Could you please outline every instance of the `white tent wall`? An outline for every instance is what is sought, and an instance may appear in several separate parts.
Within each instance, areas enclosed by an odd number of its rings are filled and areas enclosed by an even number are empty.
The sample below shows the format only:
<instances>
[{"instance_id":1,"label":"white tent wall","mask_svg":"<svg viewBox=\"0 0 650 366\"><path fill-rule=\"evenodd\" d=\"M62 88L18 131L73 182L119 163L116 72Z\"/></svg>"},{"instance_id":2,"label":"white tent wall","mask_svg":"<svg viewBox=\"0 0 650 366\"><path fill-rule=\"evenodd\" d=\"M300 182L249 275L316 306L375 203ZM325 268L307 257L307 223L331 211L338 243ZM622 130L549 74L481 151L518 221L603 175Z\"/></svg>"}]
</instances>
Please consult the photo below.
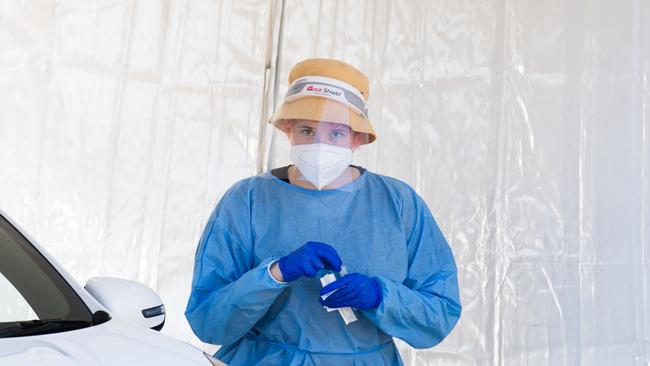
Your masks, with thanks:
<instances>
[{"instance_id":1,"label":"white tent wall","mask_svg":"<svg viewBox=\"0 0 650 366\"><path fill-rule=\"evenodd\" d=\"M648 300L650 155L648 138L650 94L650 3L642 0L594 1L551 0L415 1L284 1L96 1L0 0L0 206L51 251L81 282L101 274L142 281L161 293L169 315L163 332L199 345L182 316L188 294L196 244L212 207L231 184L264 168L288 162L286 138L262 123L285 92L288 72L293 63L308 57L336 57L365 70L371 81L370 115L379 135L377 142L360 150L356 161L369 169L406 180L425 198L452 247L458 263L464 313L458 326L442 344L431 350L415 350L399 344L407 365L647 365L650 359L650 304Z\"/></svg>"},{"instance_id":2,"label":"white tent wall","mask_svg":"<svg viewBox=\"0 0 650 366\"><path fill-rule=\"evenodd\" d=\"M228 1L0 1L0 111L0 200L2 208L28 230L82 282L98 274L138 280L158 290L169 312L164 332L186 340L194 338L183 314L189 292L196 244L214 204L233 182L255 173L267 32L267 9L258 2Z\"/></svg>"}]
</instances>

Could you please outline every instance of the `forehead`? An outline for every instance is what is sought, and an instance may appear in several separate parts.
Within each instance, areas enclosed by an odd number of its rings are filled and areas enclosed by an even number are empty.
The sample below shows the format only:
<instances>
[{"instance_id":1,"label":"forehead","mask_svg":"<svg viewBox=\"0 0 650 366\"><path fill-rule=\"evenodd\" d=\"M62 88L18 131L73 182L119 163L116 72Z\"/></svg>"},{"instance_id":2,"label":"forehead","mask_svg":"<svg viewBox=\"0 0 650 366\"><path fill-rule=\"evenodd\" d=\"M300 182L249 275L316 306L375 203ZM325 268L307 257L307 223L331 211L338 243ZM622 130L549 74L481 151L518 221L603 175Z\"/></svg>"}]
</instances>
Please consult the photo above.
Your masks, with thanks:
<instances>
[{"instance_id":1,"label":"forehead","mask_svg":"<svg viewBox=\"0 0 650 366\"><path fill-rule=\"evenodd\" d=\"M303 120L292 120L293 126L298 128L303 127L308 127L313 129L324 130L332 130L337 129L350 130L350 126L343 124L335 123L323 121Z\"/></svg>"}]
</instances>

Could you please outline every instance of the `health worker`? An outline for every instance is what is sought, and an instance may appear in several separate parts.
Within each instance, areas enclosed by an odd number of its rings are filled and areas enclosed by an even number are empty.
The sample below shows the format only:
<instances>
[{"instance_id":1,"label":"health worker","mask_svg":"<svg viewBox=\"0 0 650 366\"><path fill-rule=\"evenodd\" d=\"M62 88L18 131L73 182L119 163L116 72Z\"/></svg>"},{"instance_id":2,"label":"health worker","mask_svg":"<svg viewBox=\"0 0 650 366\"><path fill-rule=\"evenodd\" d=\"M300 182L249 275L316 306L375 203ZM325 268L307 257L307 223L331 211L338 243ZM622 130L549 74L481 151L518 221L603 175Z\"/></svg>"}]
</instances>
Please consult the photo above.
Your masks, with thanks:
<instances>
[{"instance_id":1,"label":"health worker","mask_svg":"<svg viewBox=\"0 0 650 366\"><path fill-rule=\"evenodd\" d=\"M289 87L283 102L269 122L286 134L291 145L290 157L294 164L274 169L238 182L227 191L211 214L197 248L191 293L185 315L195 334L204 342L222 346L214 356L231 365L403 365L393 337L399 338L416 348L430 348L442 341L456 325L461 313L456 265L451 249L423 199L407 184L397 179L374 173L352 163L353 151L377 138L368 116L369 81L363 73L342 61L329 59L309 59L294 65L289 76ZM335 281L328 284L320 281L324 275L332 275ZM346 307L354 318L343 317Z\"/></svg>"}]
</instances>

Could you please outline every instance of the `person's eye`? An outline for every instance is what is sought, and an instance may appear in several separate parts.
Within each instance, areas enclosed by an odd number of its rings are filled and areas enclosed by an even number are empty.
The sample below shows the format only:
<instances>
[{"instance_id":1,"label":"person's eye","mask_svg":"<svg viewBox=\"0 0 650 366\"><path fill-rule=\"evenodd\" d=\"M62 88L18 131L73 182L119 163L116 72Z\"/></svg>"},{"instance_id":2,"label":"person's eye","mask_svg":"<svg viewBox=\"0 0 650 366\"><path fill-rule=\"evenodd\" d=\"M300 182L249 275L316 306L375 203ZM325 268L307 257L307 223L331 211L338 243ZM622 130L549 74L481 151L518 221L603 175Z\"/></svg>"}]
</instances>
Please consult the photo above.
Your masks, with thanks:
<instances>
[{"instance_id":1,"label":"person's eye","mask_svg":"<svg viewBox=\"0 0 650 366\"><path fill-rule=\"evenodd\" d=\"M331 132L330 136L335 139L339 139L345 137L346 135L346 133L339 131L334 131L332 132Z\"/></svg>"},{"instance_id":2,"label":"person's eye","mask_svg":"<svg viewBox=\"0 0 650 366\"><path fill-rule=\"evenodd\" d=\"M301 134L305 136L314 136L314 131L310 129L303 129L302 131L301 129Z\"/></svg>"}]
</instances>

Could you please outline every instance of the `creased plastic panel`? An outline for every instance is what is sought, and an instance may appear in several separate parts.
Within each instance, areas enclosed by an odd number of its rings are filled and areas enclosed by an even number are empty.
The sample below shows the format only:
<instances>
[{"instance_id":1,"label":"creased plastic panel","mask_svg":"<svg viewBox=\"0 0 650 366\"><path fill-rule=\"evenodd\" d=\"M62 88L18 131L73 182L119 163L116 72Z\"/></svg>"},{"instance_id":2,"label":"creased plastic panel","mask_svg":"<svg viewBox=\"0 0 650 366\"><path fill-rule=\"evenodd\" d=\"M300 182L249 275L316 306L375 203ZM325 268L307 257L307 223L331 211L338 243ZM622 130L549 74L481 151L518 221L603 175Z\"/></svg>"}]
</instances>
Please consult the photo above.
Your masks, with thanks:
<instances>
[{"instance_id":1,"label":"creased plastic panel","mask_svg":"<svg viewBox=\"0 0 650 366\"><path fill-rule=\"evenodd\" d=\"M184 340L196 340L182 314L189 294L196 242L216 201L234 181L255 173L268 9L256 1L0 1L0 206L26 228L82 282L99 274L142 281L157 290L163 299L169 315L163 331Z\"/></svg>"}]
</instances>

